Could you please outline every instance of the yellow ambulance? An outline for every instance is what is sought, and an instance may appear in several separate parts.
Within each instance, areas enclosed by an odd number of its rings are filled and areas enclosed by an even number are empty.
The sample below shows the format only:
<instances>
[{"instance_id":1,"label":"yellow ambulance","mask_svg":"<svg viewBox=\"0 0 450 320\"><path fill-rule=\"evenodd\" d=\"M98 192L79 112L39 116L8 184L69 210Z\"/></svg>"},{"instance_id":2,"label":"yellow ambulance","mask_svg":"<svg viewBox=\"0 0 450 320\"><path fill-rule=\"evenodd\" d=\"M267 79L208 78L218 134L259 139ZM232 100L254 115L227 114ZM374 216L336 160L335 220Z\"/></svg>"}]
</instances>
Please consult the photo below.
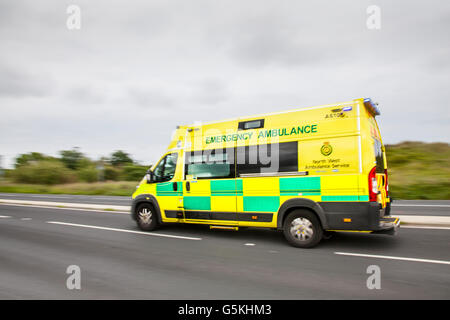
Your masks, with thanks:
<instances>
[{"instance_id":1,"label":"yellow ambulance","mask_svg":"<svg viewBox=\"0 0 450 320\"><path fill-rule=\"evenodd\" d=\"M362 98L341 103L252 116L195 125L178 127L167 150L142 180L134 193L131 212L133 218L142 230L153 230L163 223L182 223L205 224L212 228L236 230L240 227L258 227L282 230L287 241L293 246L305 248L312 247L335 231L395 234L399 226L400 220L389 216L390 200L388 190L388 177L385 150L375 117L380 114L378 106L369 99Z\"/></svg>"}]
</instances>

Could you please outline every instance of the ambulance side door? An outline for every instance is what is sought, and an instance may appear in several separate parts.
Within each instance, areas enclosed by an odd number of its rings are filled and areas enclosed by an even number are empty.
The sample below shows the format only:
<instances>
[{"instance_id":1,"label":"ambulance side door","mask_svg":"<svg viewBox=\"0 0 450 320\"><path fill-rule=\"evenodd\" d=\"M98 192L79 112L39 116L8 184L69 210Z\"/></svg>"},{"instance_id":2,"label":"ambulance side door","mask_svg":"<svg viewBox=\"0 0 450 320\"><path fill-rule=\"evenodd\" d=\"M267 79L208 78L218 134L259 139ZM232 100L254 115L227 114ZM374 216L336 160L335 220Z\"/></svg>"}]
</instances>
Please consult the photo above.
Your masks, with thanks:
<instances>
[{"instance_id":1,"label":"ambulance side door","mask_svg":"<svg viewBox=\"0 0 450 320\"><path fill-rule=\"evenodd\" d=\"M236 212L237 206L237 192L235 175L234 152L234 148L220 148L214 149L185 152L185 165L183 205L185 217L186 221L199 222L205 222L221 224L237 224L237 216Z\"/></svg>"},{"instance_id":2,"label":"ambulance side door","mask_svg":"<svg viewBox=\"0 0 450 320\"><path fill-rule=\"evenodd\" d=\"M171 152L164 155L153 170L153 181L156 185L156 194L158 203L160 207L163 220L166 218L178 218L177 213L179 210L179 203L181 202L183 193L181 181L177 177L182 169L179 157L179 152Z\"/></svg>"}]
</instances>

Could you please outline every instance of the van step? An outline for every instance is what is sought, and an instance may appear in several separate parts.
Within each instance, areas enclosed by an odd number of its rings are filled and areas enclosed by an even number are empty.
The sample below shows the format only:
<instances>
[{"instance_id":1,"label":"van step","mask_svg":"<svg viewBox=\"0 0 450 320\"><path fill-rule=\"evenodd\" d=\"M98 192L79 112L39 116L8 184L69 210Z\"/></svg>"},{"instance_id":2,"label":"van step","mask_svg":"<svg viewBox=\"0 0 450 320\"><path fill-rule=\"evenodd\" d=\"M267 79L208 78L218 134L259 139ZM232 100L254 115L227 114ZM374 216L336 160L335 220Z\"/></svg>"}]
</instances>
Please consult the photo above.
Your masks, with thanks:
<instances>
[{"instance_id":1,"label":"van step","mask_svg":"<svg viewBox=\"0 0 450 320\"><path fill-rule=\"evenodd\" d=\"M237 231L238 229L239 228L235 226L231 226L215 225L210 225L210 229L215 229L232 230Z\"/></svg>"},{"instance_id":2,"label":"van step","mask_svg":"<svg viewBox=\"0 0 450 320\"><path fill-rule=\"evenodd\" d=\"M398 230L400 226L400 219L397 217L384 217L380 219L380 221L379 230L373 232L373 233L395 235Z\"/></svg>"}]
</instances>

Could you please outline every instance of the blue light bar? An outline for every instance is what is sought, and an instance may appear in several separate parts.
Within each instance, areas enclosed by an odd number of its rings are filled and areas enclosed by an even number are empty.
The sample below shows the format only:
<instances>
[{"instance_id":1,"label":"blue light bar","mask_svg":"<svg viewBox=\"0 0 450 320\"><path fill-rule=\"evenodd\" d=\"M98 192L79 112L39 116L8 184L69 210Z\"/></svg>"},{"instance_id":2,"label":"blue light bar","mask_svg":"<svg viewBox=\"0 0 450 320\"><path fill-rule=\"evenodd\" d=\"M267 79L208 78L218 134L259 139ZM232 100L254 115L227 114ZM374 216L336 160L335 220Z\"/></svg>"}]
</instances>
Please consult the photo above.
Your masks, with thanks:
<instances>
[{"instance_id":1,"label":"blue light bar","mask_svg":"<svg viewBox=\"0 0 450 320\"><path fill-rule=\"evenodd\" d=\"M347 106L343 108L342 111L347 112L347 111L351 111L352 110L352 106Z\"/></svg>"},{"instance_id":2,"label":"blue light bar","mask_svg":"<svg viewBox=\"0 0 450 320\"><path fill-rule=\"evenodd\" d=\"M364 104L367 109L375 116L380 115L380 111L376 104L372 102L373 101L369 98L365 98L364 100Z\"/></svg>"}]
</instances>

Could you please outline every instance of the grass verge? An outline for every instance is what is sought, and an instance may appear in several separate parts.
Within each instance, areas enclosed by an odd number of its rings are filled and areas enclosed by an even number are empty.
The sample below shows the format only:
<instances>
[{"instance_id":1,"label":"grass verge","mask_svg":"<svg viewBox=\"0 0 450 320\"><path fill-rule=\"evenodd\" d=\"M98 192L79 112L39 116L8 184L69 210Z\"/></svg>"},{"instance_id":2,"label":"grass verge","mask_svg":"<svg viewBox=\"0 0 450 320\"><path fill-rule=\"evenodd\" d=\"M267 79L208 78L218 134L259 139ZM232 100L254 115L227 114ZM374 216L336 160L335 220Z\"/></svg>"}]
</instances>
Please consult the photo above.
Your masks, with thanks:
<instances>
[{"instance_id":1,"label":"grass verge","mask_svg":"<svg viewBox=\"0 0 450 320\"><path fill-rule=\"evenodd\" d=\"M394 145L386 145L386 153L388 165L389 179L389 188L391 196L395 199L414 199L437 200L450 200L450 145L445 143L404 142Z\"/></svg>"}]
</instances>

